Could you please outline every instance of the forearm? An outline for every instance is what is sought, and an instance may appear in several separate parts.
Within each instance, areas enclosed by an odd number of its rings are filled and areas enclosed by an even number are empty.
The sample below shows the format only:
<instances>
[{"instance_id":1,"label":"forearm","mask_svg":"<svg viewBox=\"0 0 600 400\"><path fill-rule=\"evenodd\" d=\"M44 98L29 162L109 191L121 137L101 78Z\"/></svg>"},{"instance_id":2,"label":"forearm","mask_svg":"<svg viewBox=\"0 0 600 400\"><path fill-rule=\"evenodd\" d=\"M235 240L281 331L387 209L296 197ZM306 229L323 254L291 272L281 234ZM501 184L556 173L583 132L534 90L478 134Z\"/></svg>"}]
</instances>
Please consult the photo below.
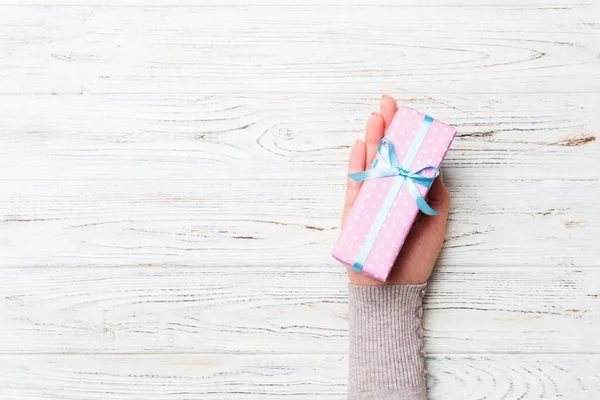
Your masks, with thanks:
<instances>
[{"instance_id":1,"label":"forearm","mask_svg":"<svg viewBox=\"0 0 600 400\"><path fill-rule=\"evenodd\" d=\"M422 309L422 301L425 285L404 285L372 287L349 285L349 323L350 341L348 399L353 400L419 400L426 399L426 377L421 323Z\"/></svg>"}]
</instances>

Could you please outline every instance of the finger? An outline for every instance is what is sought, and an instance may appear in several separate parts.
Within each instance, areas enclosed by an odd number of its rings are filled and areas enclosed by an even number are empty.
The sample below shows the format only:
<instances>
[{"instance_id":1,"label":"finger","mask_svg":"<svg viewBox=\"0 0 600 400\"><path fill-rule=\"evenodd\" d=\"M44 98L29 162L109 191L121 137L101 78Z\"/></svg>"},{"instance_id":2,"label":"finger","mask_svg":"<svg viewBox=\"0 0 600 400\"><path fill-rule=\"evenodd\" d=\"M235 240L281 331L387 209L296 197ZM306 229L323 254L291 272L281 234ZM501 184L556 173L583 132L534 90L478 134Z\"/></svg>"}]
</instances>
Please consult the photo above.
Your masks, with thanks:
<instances>
[{"instance_id":1,"label":"finger","mask_svg":"<svg viewBox=\"0 0 600 400\"><path fill-rule=\"evenodd\" d=\"M395 99L388 95L383 95L380 101L380 113L384 120L385 126L385 130L390 126L393 119L398 109L397 103Z\"/></svg>"},{"instance_id":2,"label":"finger","mask_svg":"<svg viewBox=\"0 0 600 400\"><path fill-rule=\"evenodd\" d=\"M433 209L439 212L439 215L435 216L423 216L422 223L425 229L434 229L443 235L445 232L450 203L450 195L448 190L444 183L442 176L440 174L440 178L435 180L428 194L428 203Z\"/></svg>"},{"instance_id":3,"label":"finger","mask_svg":"<svg viewBox=\"0 0 600 400\"><path fill-rule=\"evenodd\" d=\"M448 190L444 182L443 177L440 170L440 178L435 180L428 194L428 201L431 206L442 215L446 217L448 213L450 202L450 195Z\"/></svg>"},{"instance_id":4,"label":"finger","mask_svg":"<svg viewBox=\"0 0 600 400\"><path fill-rule=\"evenodd\" d=\"M362 171L365 169L366 151L365 143L357 139L351 150L348 165L348 174ZM347 177L347 182L345 198L342 216L342 226L343 226L349 212L353 206L362 185L362 182L357 182Z\"/></svg>"},{"instance_id":5,"label":"finger","mask_svg":"<svg viewBox=\"0 0 600 400\"><path fill-rule=\"evenodd\" d=\"M384 123L383 119L381 115L377 113L372 113L367 122L366 133L365 137L366 149L366 164L363 169L369 168L371 164L377 153L379 143L384 135Z\"/></svg>"}]
</instances>

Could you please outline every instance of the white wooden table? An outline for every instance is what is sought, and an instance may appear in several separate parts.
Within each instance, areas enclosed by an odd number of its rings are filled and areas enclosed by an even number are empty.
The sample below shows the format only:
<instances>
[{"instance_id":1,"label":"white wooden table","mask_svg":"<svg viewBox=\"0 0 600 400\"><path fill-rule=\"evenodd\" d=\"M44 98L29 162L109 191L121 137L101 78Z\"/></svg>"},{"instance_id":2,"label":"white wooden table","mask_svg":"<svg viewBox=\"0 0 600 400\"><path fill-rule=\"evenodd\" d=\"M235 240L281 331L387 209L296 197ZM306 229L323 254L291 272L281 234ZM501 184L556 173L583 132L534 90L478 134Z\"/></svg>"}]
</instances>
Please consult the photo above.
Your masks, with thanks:
<instances>
[{"instance_id":1,"label":"white wooden table","mask_svg":"<svg viewBox=\"0 0 600 400\"><path fill-rule=\"evenodd\" d=\"M426 300L425 329L431 399L600 399L600 164L600 0L493 0L261 1L259 6L240 0L0 0L0 399L344 399L347 364L347 280L343 269L329 257L336 237L348 150L383 93L458 127L460 133L444 165L453 200L448 237Z\"/></svg>"}]
</instances>

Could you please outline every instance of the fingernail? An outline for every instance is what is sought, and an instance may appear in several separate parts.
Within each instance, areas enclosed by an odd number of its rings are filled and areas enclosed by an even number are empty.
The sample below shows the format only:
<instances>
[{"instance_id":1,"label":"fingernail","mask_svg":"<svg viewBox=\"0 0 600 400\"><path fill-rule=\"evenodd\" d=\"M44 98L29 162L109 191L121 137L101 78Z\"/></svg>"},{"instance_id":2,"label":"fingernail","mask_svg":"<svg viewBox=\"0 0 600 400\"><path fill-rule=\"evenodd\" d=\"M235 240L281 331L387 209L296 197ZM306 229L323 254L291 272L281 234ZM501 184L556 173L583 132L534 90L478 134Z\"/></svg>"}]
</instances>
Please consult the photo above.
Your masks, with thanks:
<instances>
[{"instance_id":1,"label":"fingernail","mask_svg":"<svg viewBox=\"0 0 600 400\"><path fill-rule=\"evenodd\" d=\"M443 184L444 181L443 176L443 170L440 169L439 177Z\"/></svg>"},{"instance_id":2,"label":"fingernail","mask_svg":"<svg viewBox=\"0 0 600 400\"><path fill-rule=\"evenodd\" d=\"M370 122L377 114L376 112L372 112L369 117L367 121L367 126Z\"/></svg>"}]
</instances>

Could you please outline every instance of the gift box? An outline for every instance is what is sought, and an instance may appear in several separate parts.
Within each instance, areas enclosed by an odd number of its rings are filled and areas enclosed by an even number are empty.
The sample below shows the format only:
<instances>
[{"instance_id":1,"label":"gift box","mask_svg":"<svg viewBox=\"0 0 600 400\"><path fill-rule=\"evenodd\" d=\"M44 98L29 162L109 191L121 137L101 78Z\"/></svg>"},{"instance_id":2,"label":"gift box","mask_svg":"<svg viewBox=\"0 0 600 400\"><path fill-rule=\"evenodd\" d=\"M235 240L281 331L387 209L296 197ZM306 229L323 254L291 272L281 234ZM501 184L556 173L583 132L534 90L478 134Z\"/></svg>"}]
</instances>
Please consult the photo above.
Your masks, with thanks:
<instances>
[{"instance_id":1,"label":"gift box","mask_svg":"<svg viewBox=\"0 0 600 400\"><path fill-rule=\"evenodd\" d=\"M361 189L333 250L333 257L357 271L381 281L385 282L392 268L419 211L432 215L438 214L425 202L425 197L434 180L439 174L439 168L456 134L455 128L402 105L398 110L381 143L376 157L368 170L350 176L353 180L364 181Z\"/></svg>"}]
</instances>

